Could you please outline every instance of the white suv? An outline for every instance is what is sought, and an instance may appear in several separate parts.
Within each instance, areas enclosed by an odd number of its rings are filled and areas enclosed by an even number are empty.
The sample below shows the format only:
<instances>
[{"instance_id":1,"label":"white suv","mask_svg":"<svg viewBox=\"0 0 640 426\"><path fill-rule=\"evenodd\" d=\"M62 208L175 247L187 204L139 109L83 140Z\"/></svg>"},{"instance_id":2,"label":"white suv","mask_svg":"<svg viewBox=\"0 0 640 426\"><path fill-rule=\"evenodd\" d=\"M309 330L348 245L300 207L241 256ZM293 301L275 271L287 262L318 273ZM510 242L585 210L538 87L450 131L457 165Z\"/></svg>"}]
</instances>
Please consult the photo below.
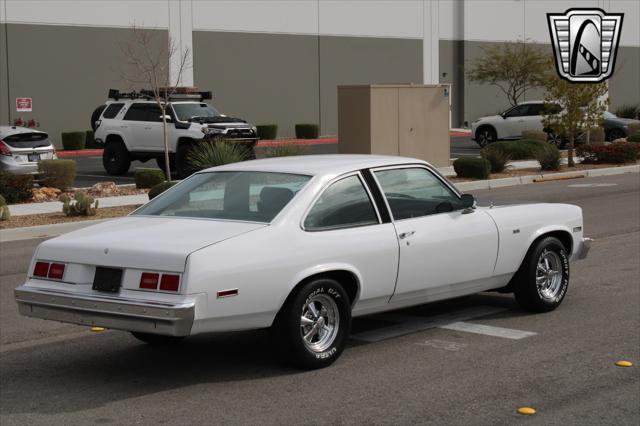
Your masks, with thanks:
<instances>
[{"instance_id":1,"label":"white suv","mask_svg":"<svg viewBox=\"0 0 640 426\"><path fill-rule=\"evenodd\" d=\"M109 100L94 111L91 120L96 142L104 145L103 164L106 171L112 175L122 175L128 172L131 162L135 160L144 162L154 158L160 168L164 169L164 154L163 129L161 111L156 102L152 100L148 93L122 93L112 89L109 93ZM187 161L188 151L197 143L203 140L215 138L228 139L247 144L247 148L252 151L258 139L256 128L242 119L225 116L203 101L211 98L210 92L199 92L195 94L176 94L169 99L167 105L167 126L171 168L182 178L188 176L190 168Z\"/></svg>"},{"instance_id":2,"label":"white suv","mask_svg":"<svg viewBox=\"0 0 640 426\"><path fill-rule=\"evenodd\" d=\"M471 126L472 139L476 141L479 146L483 147L490 143L500 139L518 139L522 138L522 132L531 130L538 131L544 131L548 134L549 142L557 145L561 145L562 141L560 137L552 133L550 129L544 129L542 122L542 114L546 104L542 101L528 101L511 108L498 115L482 117L473 122Z\"/></svg>"}]
</instances>

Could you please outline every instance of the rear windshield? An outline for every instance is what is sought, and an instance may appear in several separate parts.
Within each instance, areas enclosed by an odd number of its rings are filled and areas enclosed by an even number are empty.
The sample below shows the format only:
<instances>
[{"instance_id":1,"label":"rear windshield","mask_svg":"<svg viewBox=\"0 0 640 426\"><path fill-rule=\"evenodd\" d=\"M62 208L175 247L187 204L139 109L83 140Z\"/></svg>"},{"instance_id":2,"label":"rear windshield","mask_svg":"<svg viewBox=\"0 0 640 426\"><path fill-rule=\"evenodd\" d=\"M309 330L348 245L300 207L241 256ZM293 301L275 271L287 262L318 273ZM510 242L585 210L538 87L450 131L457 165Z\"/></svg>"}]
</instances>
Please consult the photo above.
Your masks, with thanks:
<instances>
[{"instance_id":1,"label":"rear windshield","mask_svg":"<svg viewBox=\"0 0 640 426\"><path fill-rule=\"evenodd\" d=\"M32 132L27 132L23 133L15 134L5 137L3 137L2 140L9 145L13 147L22 148L29 148L45 146L49 146L48 136L46 133Z\"/></svg>"},{"instance_id":2,"label":"rear windshield","mask_svg":"<svg viewBox=\"0 0 640 426\"><path fill-rule=\"evenodd\" d=\"M157 197L135 212L134 215L167 216L233 220L269 223L309 181L310 176L294 174L263 172L216 172L195 174L177 186Z\"/></svg>"}]
</instances>

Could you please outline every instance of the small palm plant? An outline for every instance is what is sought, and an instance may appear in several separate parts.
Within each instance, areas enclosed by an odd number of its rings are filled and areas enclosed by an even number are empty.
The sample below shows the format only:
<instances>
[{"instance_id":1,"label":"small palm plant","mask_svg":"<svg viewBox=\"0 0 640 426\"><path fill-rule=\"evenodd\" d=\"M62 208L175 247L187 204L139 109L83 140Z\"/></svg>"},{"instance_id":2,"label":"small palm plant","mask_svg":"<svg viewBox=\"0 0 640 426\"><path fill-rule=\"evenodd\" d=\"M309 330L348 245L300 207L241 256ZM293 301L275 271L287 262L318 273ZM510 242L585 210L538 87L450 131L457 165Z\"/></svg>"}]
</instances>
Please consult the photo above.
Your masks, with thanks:
<instances>
[{"instance_id":1,"label":"small palm plant","mask_svg":"<svg viewBox=\"0 0 640 426\"><path fill-rule=\"evenodd\" d=\"M280 157L291 156L306 155L310 153L309 147L305 145L296 145L291 144L287 145L280 145L269 148L265 153L265 157L271 158L272 157Z\"/></svg>"},{"instance_id":2,"label":"small palm plant","mask_svg":"<svg viewBox=\"0 0 640 426\"><path fill-rule=\"evenodd\" d=\"M224 141L209 140L196 144L190 151L187 158L193 172L230 163L241 162L249 159L251 154L247 148L241 144Z\"/></svg>"}]
</instances>

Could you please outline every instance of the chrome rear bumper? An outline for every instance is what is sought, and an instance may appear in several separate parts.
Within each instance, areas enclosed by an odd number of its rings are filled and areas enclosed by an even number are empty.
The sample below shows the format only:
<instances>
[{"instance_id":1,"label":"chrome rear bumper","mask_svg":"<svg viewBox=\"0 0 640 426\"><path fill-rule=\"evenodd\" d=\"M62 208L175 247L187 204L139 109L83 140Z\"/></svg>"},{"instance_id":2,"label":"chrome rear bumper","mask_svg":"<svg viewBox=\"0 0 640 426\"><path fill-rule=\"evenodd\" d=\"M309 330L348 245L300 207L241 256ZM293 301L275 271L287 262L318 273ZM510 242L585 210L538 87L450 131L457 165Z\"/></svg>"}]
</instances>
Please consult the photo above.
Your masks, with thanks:
<instances>
[{"instance_id":1,"label":"chrome rear bumper","mask_svg":"<svg viewBox=\"0 0 640 426\"><path fill-rule=\"evenodd\" d=\"M577 259L580 260L585 259L587 256L591 247L591 244L593 240L594 239L586 237L582 239L582 241L581 245L579 249Z\"/></svg>"},{"instance_id":2,"label":"chrome rear bumper","mask_svg":"<svg viewBox=\"0 0 640 426\"><path fill-rule=\"evenodd\" d=\"M26 286L21 286L15 289L15 298L18 304L20 314L30 317L53 320L69 323L91 326L100 326L113 329L176 336L189 336L194 320L195 302L176 304L143 300L127 299L108 296L79 295L72 292L45 289Z\"/></svg>"}]
</instances>

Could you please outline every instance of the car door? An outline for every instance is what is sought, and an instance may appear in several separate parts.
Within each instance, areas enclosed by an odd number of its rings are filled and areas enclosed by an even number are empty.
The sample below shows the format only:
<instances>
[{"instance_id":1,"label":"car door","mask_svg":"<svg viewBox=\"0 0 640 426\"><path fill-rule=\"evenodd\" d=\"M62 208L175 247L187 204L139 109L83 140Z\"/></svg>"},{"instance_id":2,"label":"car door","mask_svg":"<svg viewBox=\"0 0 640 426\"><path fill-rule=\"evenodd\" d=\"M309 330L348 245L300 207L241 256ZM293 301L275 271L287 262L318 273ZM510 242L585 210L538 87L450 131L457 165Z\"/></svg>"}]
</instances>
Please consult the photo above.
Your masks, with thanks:
<instances>
[{"instance_id":1,"label":"car door","mask_svg":"<svg viewBox=\"0 0 640 426\"><path fill-rule=\"evenodd\" d=\"M492 277L498 250L498 235L496 226L490 216L481 210L468 208L463 210L459 195L430 169L420 166L403 166L373 170L391 212L400 247L400 258L396 288L391 302L401 302L411 299L436 299L483 290L482 281Z\"/></svg>"},{"instance_id":2,"label":"car door","mask_svg":"<svg viewBox=\"0 0 640 426\"><path fill-rule=\"evenodd\" d=\"M163 151L164 147L163 132L163 127L160 107L155 104L145 104L145 121L140 127L142 145L146 151ZM167 126L168 132L171 126Z\"/></svg>"},{"instance_id":3,"label":"car door","mask_svg":"<svg viewBox=\"0 0 640 426\"><path fill-rule=\"evenodd\" d=\"M525 114L521 118L521 127L520 134L522 134L522 131L543 131L542 116L544 105L541 103L531 103L529 107Z\"/></svg>"},{"instance_id":4,"label":"car door","mask_svg":"<svg viewBox=\"0 0 640 426\"><path fill-rule=\"evenodd\" d=\"M515 107L505 113L503 121L500 126L502 133L499 132L498 137L506 139L520 138L522 134L522 130L526 129L526 123L527 119L526 117L530 108L530 104L523 104Z\"/></svg>"}]
</instances>

